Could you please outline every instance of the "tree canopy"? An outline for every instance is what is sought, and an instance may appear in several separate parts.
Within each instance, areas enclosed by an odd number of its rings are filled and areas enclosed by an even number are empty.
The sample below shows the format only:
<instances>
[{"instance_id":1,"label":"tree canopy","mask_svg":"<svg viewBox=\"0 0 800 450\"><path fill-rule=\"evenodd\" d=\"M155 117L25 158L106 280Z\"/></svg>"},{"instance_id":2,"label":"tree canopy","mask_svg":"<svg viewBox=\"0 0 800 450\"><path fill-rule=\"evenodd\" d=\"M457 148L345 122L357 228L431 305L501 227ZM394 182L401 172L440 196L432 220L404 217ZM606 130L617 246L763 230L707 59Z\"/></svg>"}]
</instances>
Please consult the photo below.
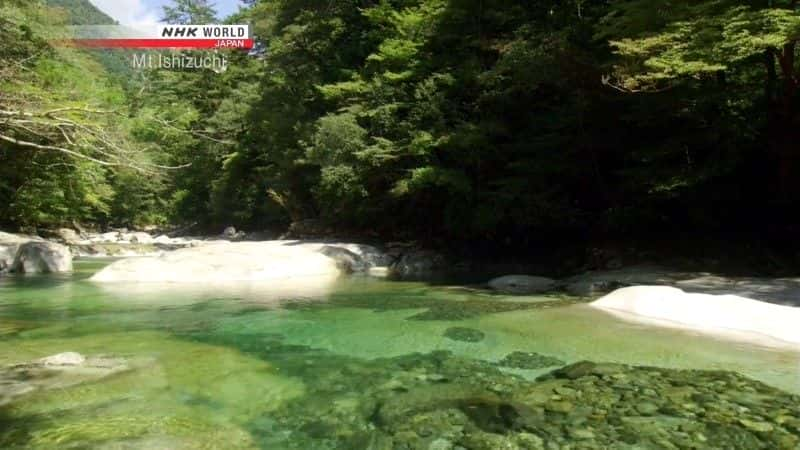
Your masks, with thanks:
<instances>
[{"instance_id":1,"label":"tree canopy","mask_svg":"<svg viewBox=\"0 0 800 450\"><path fill-rule=\"evenodd\" d=\"M7 137L0 147L6 223L38 225L77 220L111 223L198 223L213 228L231 224L247 229L282 227L292 221L314 219L340 230L388 236L491 243L513 247L556 236L586 237L666 230L762 229L764 216L777 226L791 227L789 206L797 199L797 82L796 41L800 35L800 18L795 1L753 1L579 0L524 3L507 0L253 0L228 22L252 24L258 43L255 51L230 53L227 71L116 71L95 53L51 48L37 26L66 10L103 24L83 1L54 0L43 3L5 2L1 16L4 23L0 55L13 64L4 64L0 134ZM165 8L163 19L172 23L210 23L216 14L209 1L178 0ZM179 170L160 170L144 181L135 173L160 167L185 167ZM43 170L41 165L64 164L60 172ZM43 193L57 188L64 192L53 198Z\"/></svg>"}]
</instances>

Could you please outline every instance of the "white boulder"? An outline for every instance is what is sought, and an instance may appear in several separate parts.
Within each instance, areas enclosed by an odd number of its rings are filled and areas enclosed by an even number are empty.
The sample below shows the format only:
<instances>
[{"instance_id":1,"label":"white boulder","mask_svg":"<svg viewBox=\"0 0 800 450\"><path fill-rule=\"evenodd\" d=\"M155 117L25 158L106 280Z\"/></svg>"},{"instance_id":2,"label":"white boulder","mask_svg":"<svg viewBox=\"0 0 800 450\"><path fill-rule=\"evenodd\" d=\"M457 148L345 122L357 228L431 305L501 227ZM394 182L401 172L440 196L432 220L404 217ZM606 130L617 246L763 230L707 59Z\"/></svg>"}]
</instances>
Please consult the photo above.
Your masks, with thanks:
<instances>
[{"instance_id":1,"label":"white boulder","mask_svg":"<svg viewBox=\"0 0 800 450\"><path fill-rule=\"evenodd\" d=\"M232 226L229 226L224 229L222 236L228 239L234 238L237 236L237 232L236 228Z\"/></svg>"},{"instance_id":2,"label":"white boulder","mask_svg":"<svg viewBox=\"0 0 800 450\"><path fill-rule=\"evenodd\" d=\"M10 269L17 251L17 246L15 245L0 244L0 273Z\"/></svg>"},{"instance_id":3,"label":"white boulder","mask_svg":"<svg viewBox=\"0 0 800 450\"><path fill-rule=\"evenodd\" d=\"M114 231L112 232L108 232L100 234L99 236L102 240L102 242L116 242L120 240L121 236L120 232Z\"/></svg>"},{"instance_id":4,"label":"white boulder","mask_svg":"<svg viewBox=\"0 0 800 450\"><path fill-rule=\"evenodd\" d=\"M69 272L73 270L72 260L72 256L69 248L63 245L44 241L32 241L20 245L15 256L11 271L19 273L50 273Z\"/></svg>"},{"instance_id":5,"label":"white boulder","mask_svg":"<svg viewBox=\"0 0 800 450\"><path fill-rule=\"evenodd\" d=\"M65 244L71 245L79 243L81 240L79 233L72 229L68 228L61 228L55 231L56 236L59 241Z\"/></svg>"},{"instance_id":6,"label":"white boulder","mask_svg":"<svg viewBox=\"0 0 800 450\"><path fill-rule=\"evenodd\" d=\"M84 356L76 352L65 352L40 359L38 362L46 366L75 366L83 364L86 360Z\"/></svg>"},{"instance_id":7,"label":"white boulder","mask_svg":"<svg viewBox=\"0 0 800 450\"><path fill-rule=\"evenodd\" d=\"M165 235L158 235L153 241L153 243L158 244L169 245L174 243L173 239Z\"/></svg>"},{"instance_id":8,"label":"white boulder","mask_svg":"<svg viewBox=\"0 0 800 450\"><path fill-rule=\"evenodd\" d=\"M19 235L10 233L0 232L0 272L10 270L14 262L19 247L23 244L34 241L39 242L44 240L36 236Z\"/></svg>"},{"instance_id":9,"label":"white boulder","mask_svg":"<svg viewBox=\"0 0 800 450\"><path fill-rule=\"evenodd\" d=\"M131 243L142 244L151 244L154 242L154 238L148 233L144 232L135 232L130 235L129 240Z\"/></svg>"},{"instance_id":10,"label":"white boulder","mask_svg":"<svg viewBox=\"0 0 800 450\"><path fill-rule=\"evenodd\" d=\"M733 295L716 295L697 293L687 293L677 288L664 286L634 286L619 289L592 303L591 306L616 313L622 317L640 320L654 321L661 324L710 332L717 334L730 334L740 337L766 337L793 344L800 344L800 308L773 304Z\"/></svg>"},{"instance_id":11,"label":"white boulder","mask_svg":"<svg viewBox=\"0 0 800 450\"><path fill-rule=\"evenodd\" d=\"M493 279L488 282L489 287L497 291L505 293L523 295L540 293L545 292L554 288L556 284L555 280L546 277L523 275L509 275Z\"/></svg>"},{"instance_id":12,"label":"white boulder","mask_svg":"<svg viewBox=\"0 0 800 450\"><path fill-rule=\"evenodd\" d=\"M127 259L114 262L93 276L91 280L97 282L160 282L183 283L214 283L236 281L269 281L326 282L334 280L341 273L335 260L318 252L316 248L301 244L282 241L269 241L267 242L249 242L208 245L181 249L155 257Z\"/></svg>"}]
</instances>

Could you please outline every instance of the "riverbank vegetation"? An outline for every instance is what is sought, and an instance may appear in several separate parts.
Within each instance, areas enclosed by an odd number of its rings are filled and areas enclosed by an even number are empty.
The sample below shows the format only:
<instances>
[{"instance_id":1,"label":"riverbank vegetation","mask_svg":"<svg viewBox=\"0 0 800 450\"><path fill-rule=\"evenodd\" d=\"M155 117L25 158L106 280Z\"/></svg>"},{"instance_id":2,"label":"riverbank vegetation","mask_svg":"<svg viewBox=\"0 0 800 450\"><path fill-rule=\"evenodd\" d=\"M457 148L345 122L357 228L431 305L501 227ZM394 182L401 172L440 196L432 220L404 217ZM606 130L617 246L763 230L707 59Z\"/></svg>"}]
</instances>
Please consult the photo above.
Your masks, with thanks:
<instances>
[{"instance_id":1,"label":"riverbank vegetation","mask_svg":"<svg viewBox=\"0 0 800 450\"><path fill-rule=\"evenodd\" d=\"M252 230L285 228L289 223L311 219L329 229L385 237L468 243L519 249L556 238L595 239L655 235L659 232L791 236L798 193L796 44L800 22L794 1L705 1L579 0L526 3L507 0L251 0L228 22L252 24L259 46L251 53L230 53L227 71L135 71L125 62L130 55L57 48L47 42L52 23L86 23L87 17L103 18L86 0L0 2L0 225L7 228L53 227L75 223L105 226L188 225L217 230L226 225ZM171 23L208 22L216 13L203 0L178 0L164 14Z\"/></svg>"}]
</instances>

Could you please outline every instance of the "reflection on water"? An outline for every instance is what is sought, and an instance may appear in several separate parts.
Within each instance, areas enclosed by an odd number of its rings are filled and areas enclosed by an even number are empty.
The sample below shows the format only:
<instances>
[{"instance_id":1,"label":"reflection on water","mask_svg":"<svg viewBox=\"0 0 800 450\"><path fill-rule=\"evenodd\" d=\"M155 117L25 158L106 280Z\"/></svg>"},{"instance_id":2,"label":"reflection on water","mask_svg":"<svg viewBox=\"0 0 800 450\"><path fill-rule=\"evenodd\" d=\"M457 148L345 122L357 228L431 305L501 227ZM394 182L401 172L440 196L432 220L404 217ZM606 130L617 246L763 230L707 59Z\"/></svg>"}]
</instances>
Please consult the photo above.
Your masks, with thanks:
<instances>
[{"instance_id":1,"label":"reflection on water","mask_svg":"<svg viewBox=\"0 0 800 450\"><path fill-rule=\"evenodd\" d=\"M580 386L581 381L606 379L595 374L559 384L559 392L541 397L549 403L538 406L534 378L558 368L550 365L586 360L681 369L732 370L789 392L800 393L800 351L724 341L683 331L625 322L600 311L556 297L509 298L460 289L359 278L343 280L325 290L258 284L228 286L96 285L84 280L105 262L78 263L78 272L70 276L27 277L0 279L0 366L6 367L67 351L124 358L129 367L125 372L61 389L43 389L20 396L0 410L0 447L199 448L387 448L442 448L496 448L498 444L537 449L537 434L555 442L611 442L626 438L621 428L586 428L586 417L577 415L573 426L547 427L581 411L575 392L597 393L593 401L603 403L604 386ZM657 410L666 415L670 408L656 399L680 391L679 380L706 380L701 372L632 372L608 377L650 377ZM755 419L717 438L758 445L758 428L776 427ZM789 438L773 429L779 446L792 444L794 411L776 407L770 423L784 422ZM764 399L774 391L722 376L703 383L757 393ZM605 414L636 417L656 414L608 408ZM703 390L675 404L702 405ZM676 431L669 439L699 439L693 432ZM639 397L629 398L644 411L651 407ZM703 415L716 424L728 416ZM715 425L695 433L712 433ZM750 412L759 410L751 398Z\"/></svg>"}]
</instances>

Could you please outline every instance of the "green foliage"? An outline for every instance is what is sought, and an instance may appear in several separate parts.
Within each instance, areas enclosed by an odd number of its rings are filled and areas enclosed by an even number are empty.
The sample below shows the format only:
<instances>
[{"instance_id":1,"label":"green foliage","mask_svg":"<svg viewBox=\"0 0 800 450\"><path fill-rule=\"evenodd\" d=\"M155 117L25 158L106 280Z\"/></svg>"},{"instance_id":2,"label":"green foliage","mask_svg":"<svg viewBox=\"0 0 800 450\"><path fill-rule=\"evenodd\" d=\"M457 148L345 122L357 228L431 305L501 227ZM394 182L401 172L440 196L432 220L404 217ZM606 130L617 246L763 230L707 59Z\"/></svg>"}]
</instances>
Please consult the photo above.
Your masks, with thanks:
<instances>
[{"instance_id":1,"label":"green foliage","mask_svg":"<svg viewBox=\"0 0 800 450\"><path fill-rule=\"evenodd\" d=\"M623 79L624 86L630 89L640 89L655 86L660 82L680 77L711 75L731 68L755 56L761 55L767 48L780 48L800 33L800 15L795 11L787 8L789 2L763 2L759 5L743 5L739 2L729 1L678 2L624 1L619 4L620 11L607 17L600 34L612 38L610 43L625 64L617 64L617 76ZM640 24L649 24L643 29Z\"/></svg>"},{"instance_id":2,"label":"green foliage","mask_svg":"<svg viewBox=\"0 0 800 450\"><path fill-rule=\"evenodd\" d=\"M163 21L167 23L176 24L210 24L215 22L216 16L216 12L210 2L206 0L174 0L172 5L164 6L164 14Z\"/></svg>"},{"instance_id":3,"label":"green foliage","mask_svg":"<svg viewBox=\"0 0 800 450\"><path fill-rule=\"evenodd\" d=\"M68 16L67 23L74 25L106 25L115 24L114 20L98 9L88 0L45 0L45 3L55 8L59 8L62 12Z\"/></svg>"},{"instance_id":4,"label":"green foliage","mask_svg":"<svg viewBox=\"0 0 800 450\"><path fill-rule=\"evenodd\" d=\"M126 111L122 116L101 125L111 134L147 150L140 157L152 164L189 166L150 177L81 163L54 177L34 164L74 163L58 155L29 154L4 146L0 196L7 200L6 216L16 223L51 223L75 219L129 224L197 222L216 229L229 224L252 229L285 226L289 221L316 218L343 229L396 236L535 245L536 237L606 235L745 222L759 203L775 197L771 179L786 187L789 177L775 177L776 166L789 166L797 127L798 73L794 56L800 18L789 2L578 0L523 3L511 0L252 0L231 22L251 24L260 44L253 52L225 53L232 61L227 71L144 71L122 81L108 74L124 74L96 54L49 49L38 24L53 10L13 3L0 16L13 26L0 27L0 57L17 61L44 51L31 67L36 79L17 73L1 84L5 90L51 99L46 106L78 105L87 101ZM169 23L210 23L216 14L208 1L176 0L164 10ZM85 2L60 0L68 11L84 11ZM21 25L21 17L39 17L28 27ZM59 193L46 201L39 199L47 189ZM763 209L779 211L773 203Z\"/></svg>"}]
</instances>

